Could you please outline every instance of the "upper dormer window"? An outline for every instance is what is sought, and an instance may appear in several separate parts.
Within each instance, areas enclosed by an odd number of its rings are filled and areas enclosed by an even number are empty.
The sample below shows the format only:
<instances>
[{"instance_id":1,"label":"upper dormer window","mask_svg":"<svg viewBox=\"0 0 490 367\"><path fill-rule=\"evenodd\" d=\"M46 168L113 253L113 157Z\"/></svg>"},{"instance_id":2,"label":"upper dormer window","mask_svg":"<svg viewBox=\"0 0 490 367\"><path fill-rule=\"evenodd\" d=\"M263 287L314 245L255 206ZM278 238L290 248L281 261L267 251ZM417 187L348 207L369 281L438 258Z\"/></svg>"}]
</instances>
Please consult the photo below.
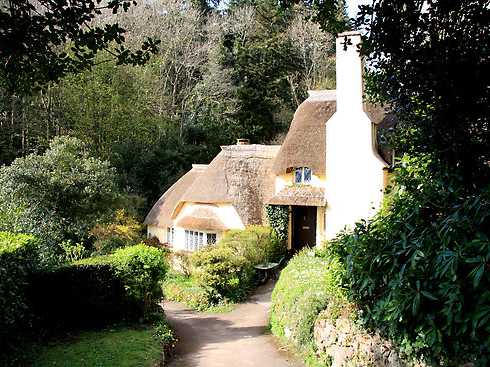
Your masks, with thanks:
<instances>
[{"instance_id":1,"label":"upper dormer window","mask_svg":"<svg viewBox=\"0 0 490 367\"><path fill-rule=\"evenodd\" d=\"M294 183L299 184L309 184L311 181L311 177L312 173L311 168L307 167L298 167L295 169L294 182Z\"/></svg>"}]
</instances>

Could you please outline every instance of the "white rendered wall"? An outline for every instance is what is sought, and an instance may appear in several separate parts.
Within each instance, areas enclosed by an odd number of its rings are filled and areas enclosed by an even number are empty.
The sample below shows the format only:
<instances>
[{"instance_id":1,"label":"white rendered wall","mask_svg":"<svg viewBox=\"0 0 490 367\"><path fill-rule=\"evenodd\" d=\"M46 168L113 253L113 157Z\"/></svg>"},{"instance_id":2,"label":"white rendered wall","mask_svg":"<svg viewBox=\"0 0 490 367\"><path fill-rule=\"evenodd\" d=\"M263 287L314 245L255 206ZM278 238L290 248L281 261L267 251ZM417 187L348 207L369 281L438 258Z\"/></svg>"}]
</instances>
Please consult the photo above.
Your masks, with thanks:
<instances>
[{"instance_id":1,"label":"white rendered wall","mask_svg":"<svg viewBox=\"0 0 490 367\"><path fill-rule=\"evenodd\" d=\"M204 206L214 211L223 223L227 229L244 229L245 227L241 219L233 205L225 203L216 205L208 204L186 202L180 209L173 220L174 223L184 216L189 215L196 206ZM173 250L178 251L185 250L185 230L189 230L206 233L215 233L217 236L217 241L222 237L223 231L204 230L193 228L186 228L174 226L174 238L172 246ZM149 237L157 237L162 244L168 242L167 235L167 228L163 228L149 225L147 231Z\"/></svg>"},{"instance_id":2,"label":"white rendered wall","mask_svg":"<svg viewBox=\"0 0 490 367\"><path fill-rule=\"evenodd\" d=\"M337 111L326 124L326 170L327 174L326 189L327 208L325 214L325 232L327 240L333 238L345 227L352 227L358 220L370 217L378 211L383 199L384 178L383 169L388 165L378 156L373 139L373 125L363 110L362 99L362 64L356 47L360 42L360 35L356 32L347 32L338 36L336 43L337 87ZM347 46L347 51L344 50L345 34L352 44Z\"/></svg>"}]
</instances>

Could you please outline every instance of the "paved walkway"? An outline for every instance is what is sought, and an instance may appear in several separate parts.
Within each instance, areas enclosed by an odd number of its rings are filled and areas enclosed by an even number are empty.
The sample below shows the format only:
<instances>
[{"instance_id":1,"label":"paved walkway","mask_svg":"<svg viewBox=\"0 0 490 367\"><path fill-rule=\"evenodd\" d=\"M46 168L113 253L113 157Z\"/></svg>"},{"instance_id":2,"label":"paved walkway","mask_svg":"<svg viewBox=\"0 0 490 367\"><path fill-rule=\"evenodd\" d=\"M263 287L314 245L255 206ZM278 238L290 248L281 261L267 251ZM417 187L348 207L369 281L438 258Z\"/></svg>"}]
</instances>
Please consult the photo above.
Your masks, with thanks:
<instances>
[{"instance_id":1,"label":"paved walkway","mask_svg":"<svg viewBox=\"0 0 490 367\"><path fill-rule=\"evenodd\" d=\"M228 313L218 314L198 313L188 309L184 305L173 302L165 302L165 312L179 339L176 349L176 354L169 367L301 367L305 366L289 354L280 350L273 337L267 332L268 312L270 305L270 297L273 285L269 283L258 288L254 295L245 303L236 306L234 310Z\"/></svg>"}]
</instances>

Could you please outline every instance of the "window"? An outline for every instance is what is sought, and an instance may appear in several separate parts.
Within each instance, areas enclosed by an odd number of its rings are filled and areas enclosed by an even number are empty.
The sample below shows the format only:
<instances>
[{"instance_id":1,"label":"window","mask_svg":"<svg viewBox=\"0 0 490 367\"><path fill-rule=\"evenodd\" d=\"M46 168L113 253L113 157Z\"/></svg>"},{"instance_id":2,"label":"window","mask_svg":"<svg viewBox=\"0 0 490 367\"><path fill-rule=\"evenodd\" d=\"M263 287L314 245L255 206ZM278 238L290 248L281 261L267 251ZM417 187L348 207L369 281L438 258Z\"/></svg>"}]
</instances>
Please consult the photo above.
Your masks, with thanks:
<instances>
[{"instance_id":1,"label":"window","mask_svg":"<svg viewBox=\"0 0 490 367\"><path fill-rule=\"evenodd\" d=\"M185 249L188 251L195 251L200 249L208 244L214 244L216 241L216 233L207 233L189 230L185 230Z\"/></svg>"},{"instance_id":2,"label":"window","mask_svg":"<svg viewBox=\"0 0 490 367\"><path fill-rule=\"evenodd\" d=\"M174 243L174 228L172 227L173 228L168 227L167 230L167 243L172 244Z\"/></svg>"},{"instance_id":3,"label":"window","mask_svg":"<svg viewBox=\"0 0 490 367\"><path fill-rule=\"evenodd\" d=\"M206 242L208 244L215 244L216 242L217 237L216 233L207 233L206 236L207 237Z\"/></svg>"},{"instance_id":4,"label":"window","mask_svg":"<svg viewBox=\"0 0 490 367\"><path fill-rule=\"evenodd\" d=\"M299 184L309 184L311 181L312 172L311 168L307 167L298 167L295 169L294 178L294 183Z\"/></svg>"}]
</instances>

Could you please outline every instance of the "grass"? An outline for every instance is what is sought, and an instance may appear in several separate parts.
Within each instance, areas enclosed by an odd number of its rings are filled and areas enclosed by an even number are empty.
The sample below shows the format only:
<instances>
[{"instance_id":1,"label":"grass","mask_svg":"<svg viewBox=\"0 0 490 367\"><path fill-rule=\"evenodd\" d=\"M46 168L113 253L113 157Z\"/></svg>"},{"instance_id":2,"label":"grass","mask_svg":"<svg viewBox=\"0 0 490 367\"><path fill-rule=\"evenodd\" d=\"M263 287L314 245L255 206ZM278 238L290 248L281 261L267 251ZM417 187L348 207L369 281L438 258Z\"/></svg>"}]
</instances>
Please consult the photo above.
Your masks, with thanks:
<instances>
[{"instance_id":1,"label":"grass","mask_svg":"<svg viewBox=\"0 0 490 367\"><path fill-rule=\"evenodd\" d=\"M65 342L56 342L34 348L33 353L34 357L31 366L36 367L146 367L154 367L161 358L162 348L161 344L153 337L152 328L131 328L122 328L110 330L83 332L78 335L72 340Z\"/></svg>"},{"instance_id":2,"label":"grass","mask_svg":"<svg viewBox=\"0 0 490 367\"><path fill-rule=\"evenodd\" d=\"M235 304L227 302L218 304L212 304L208 294L204 288L196 283L192 276L186 276L172 271L167 274L167 277L163 285L163 290L165 298L172 301L180 302L197 311L209 313L226 313L232 311Z\"/></svg>"}]
</instances>

